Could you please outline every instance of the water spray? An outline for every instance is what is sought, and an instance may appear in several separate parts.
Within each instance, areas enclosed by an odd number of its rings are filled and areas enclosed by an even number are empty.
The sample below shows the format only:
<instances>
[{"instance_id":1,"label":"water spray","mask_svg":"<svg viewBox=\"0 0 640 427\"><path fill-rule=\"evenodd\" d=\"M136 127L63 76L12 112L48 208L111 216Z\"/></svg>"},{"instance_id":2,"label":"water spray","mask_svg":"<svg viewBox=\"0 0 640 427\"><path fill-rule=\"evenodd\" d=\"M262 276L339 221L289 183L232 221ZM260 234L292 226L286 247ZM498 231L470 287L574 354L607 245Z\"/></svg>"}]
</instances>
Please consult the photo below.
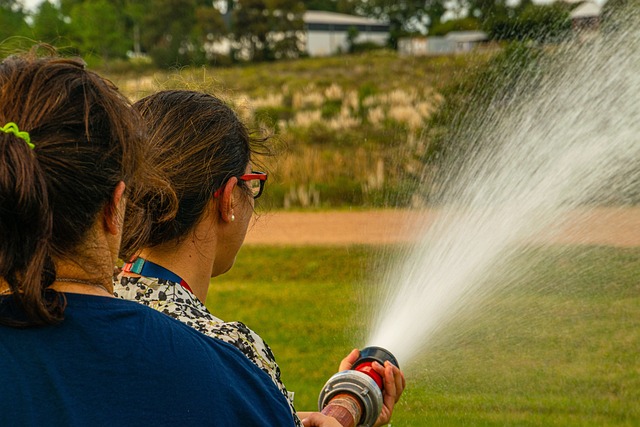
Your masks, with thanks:
<instances>
[{"instance_id":1,"label":"water spray","mask_svg":"<svg viewBox=\"0 0 640 427\"><path fill-rule=\"evenodd\" d=\"M382 411L383 403L382 393L384 388L384 380L372 367L372 362L377 362L383 365L386 360L399 368L399 364L396 359L389 351L379 347L371 346L361 350L360 357L356 360L351 369L339 372L331 377L324 386L319 396L318 405L320 411L325 415L336 418L345 427L372 427Z\"/></svg>"}]
</instances>

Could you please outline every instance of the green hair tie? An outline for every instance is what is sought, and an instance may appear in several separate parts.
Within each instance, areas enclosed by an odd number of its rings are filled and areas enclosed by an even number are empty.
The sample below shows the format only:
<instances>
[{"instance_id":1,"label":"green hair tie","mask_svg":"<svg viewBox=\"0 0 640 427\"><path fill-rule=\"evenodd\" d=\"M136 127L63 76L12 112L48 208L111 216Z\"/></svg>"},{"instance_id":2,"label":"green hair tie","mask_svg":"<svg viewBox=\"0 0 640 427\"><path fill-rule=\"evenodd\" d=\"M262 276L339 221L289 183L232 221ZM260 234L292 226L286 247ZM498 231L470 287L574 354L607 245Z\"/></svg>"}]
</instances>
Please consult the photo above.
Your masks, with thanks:
<instances>
[{"instance_id":1,"label":"green hair tie","mask_svg":"<svg viewBox=\"0 0 640 427\"><path fill-rule=\"evenodd\" d=\"M12 133L18 137L24 140L31 149L35 149L35 145L31 143L29 133L25 131L20 131L16 123L12 122L8 122L4 127L0 127L0 131L7 133Z\"/></svg>"}]
</instances>

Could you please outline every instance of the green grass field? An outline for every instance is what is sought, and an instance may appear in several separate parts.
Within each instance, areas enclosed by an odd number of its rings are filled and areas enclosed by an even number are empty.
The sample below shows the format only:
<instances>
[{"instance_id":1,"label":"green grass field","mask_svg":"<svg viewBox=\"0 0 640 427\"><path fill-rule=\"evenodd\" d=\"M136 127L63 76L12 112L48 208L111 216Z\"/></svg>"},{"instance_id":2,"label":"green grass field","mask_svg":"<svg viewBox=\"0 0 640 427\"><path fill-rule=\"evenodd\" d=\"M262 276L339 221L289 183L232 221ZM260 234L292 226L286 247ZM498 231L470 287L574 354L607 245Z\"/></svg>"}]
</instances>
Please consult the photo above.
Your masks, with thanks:
<instances>
[{"instance_id":1,"label":"green grass field","mask_svg":"<svg viewBox=\"0 0 640 427\"><path fill-rule=\"evenodd\" d=\"M407 388L394 413L392 426L639 426L640 420L640 249L619 249L592 247L553 247L535 249L536 263L518 282L518 286L503 290L487 301L471 316L448 329L433 347L406 368ZM296 393L295 402L298 410L314 410L320 387L337 369L338 361L354 347L361 347L366 328L362 314L362 293L377 280L371 267L396 250L362 246L339 248L286 248L247 246L241 250L234 269L213 281L207 304L213 313L226 320L242 320L259 333L273 348L288 388Z\"/></svg>"}]
</instances>

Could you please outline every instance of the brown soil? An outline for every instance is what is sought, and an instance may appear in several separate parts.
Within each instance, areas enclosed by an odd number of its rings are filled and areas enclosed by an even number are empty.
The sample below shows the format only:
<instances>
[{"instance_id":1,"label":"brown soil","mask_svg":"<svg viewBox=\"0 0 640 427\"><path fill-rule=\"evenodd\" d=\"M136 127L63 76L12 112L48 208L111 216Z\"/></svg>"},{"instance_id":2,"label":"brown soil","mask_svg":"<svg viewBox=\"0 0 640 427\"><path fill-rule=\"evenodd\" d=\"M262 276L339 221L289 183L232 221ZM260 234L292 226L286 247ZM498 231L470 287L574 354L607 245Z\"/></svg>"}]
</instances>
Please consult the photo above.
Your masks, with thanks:
<instances>
[{"instance_id":1,"label":"brown soil","mask_svg":"<svg viewBox=\"0 0 640 427\"><path fill-rule=\"evenodd\" d=\"M428 225L438 216L438 210L409 211L387 210L347 212L341 211L312 213L290 212L274 212L260 215L250 227L246 240L246 244L283 245L330 245L381 244L409 242L420 235L416 231L416 224ZM573 212L567 216L564 226L550 237L539 238L547 243L560 244L587 244L626 247L640 247L640 207L618 209L612 208L600 208Z\"/></svg>"}]
</instances>

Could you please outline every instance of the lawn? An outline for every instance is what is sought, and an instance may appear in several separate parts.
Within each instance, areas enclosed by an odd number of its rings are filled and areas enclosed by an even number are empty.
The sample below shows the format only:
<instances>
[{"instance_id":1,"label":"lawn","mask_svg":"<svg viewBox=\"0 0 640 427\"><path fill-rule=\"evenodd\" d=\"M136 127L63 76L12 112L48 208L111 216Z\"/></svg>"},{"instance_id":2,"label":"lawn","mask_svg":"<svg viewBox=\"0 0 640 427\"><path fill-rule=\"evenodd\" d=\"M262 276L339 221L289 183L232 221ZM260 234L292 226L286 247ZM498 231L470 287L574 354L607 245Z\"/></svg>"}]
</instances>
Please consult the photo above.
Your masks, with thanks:
<instances>
[{"instance_id":1,"label":"lawn","mask_svg":"<svg viewBox=\"0 0 640 427\"><path fill-rule=\"evenodd\" d=\"M392 426L640 426L640 277L640 249L616 249L600 247L547 247L535 249L535 262L516 286L497 293L472 315L452 324L425 354L405 367L407 388L394 413ZM362 294L377 282L373 266L399 249L358 246L338 248L332 247L285 248L248 246L241 250L234 268L224 276L213 280L207 304L215 314L227 320L242 320L264 337L274 350L288 388L296 393L295 402L299 410L315 409L319 389L335 371L339 361L352 347L362 347L366 329Z\"/></svg>"}]
</instances>

